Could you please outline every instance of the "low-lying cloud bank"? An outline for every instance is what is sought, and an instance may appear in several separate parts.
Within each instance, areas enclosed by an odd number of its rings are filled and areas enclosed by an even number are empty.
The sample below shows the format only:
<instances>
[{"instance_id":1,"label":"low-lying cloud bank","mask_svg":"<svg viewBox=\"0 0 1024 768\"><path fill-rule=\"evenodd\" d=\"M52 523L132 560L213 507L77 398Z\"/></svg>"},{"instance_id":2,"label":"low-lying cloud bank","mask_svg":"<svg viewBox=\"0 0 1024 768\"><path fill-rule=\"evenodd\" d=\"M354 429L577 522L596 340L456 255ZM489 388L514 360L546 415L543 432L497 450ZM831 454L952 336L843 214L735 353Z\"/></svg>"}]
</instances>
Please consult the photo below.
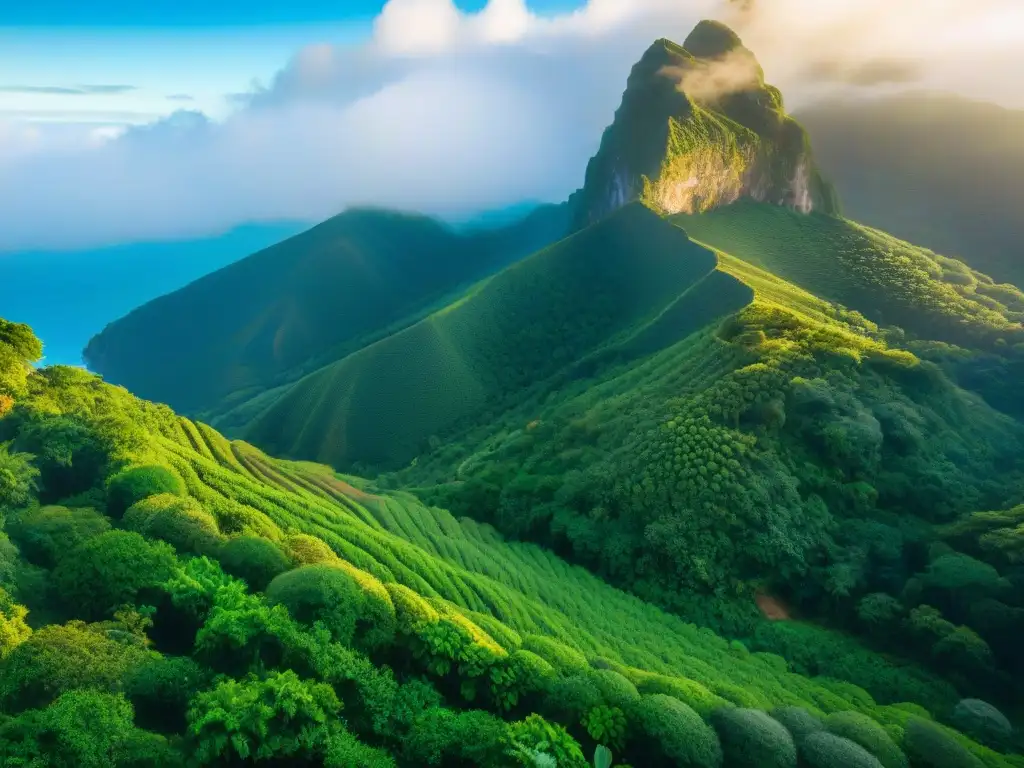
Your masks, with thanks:
<instances>
[{"instance_id":1,"label":"low-lying cloud bank","mask_svg":"<svg viewBox=\"0 0 1024 768\"><path fill-rule=\"evenodd\" d=\"M682 40L700 17L716 17L734 25L793 107L819 97L896 88L941 88L1024 107L1024 95L1012 73L1024 47L1024 8L1015 0L906 0L895 4L887 0L593 0L577 11L549 18L532 14L522 0L492 0L479 14L461 14L450 0L391 0L376 21L372 38L358 48L316 44L299 51L268 87L247 95L231 118L216 124L197 112L180 111L156 123L120 132L109 128L31 124L0 118L0 250L85 247L126 241L191 237L221 231L243 221L325 218L352 204L386 205L451 217L530 199L561 200L582 182L584 168L618 102L630 65L657 36Z\"/></svg>"}]
</instances>

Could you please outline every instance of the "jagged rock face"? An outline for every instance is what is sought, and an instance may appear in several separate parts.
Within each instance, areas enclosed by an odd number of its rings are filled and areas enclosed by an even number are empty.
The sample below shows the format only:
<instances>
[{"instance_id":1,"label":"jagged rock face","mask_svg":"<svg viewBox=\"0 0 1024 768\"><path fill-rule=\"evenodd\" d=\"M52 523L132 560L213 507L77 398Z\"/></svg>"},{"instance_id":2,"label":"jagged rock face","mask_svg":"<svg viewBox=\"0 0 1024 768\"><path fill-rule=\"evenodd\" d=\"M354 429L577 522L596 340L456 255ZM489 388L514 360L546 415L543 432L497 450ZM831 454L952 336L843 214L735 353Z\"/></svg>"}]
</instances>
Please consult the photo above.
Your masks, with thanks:
<instances>
[{"instance_id":1,"label":"jagged rock face","mask_svg":"<svg viewBox=\"0 0 1024 768\"><path fill-rule=\"evenodd\" d=\"M836 212L837 207L831 187L819 176L804 129L785 114L781 92L765 83L761 66L732 30L716 22L701 22L681 47L663 38L650 47L631 71L623 98L612 125L605 131L599 151L588 165L584 187L575 198L577 227L588 226L632 199L643 198L668 212L698 212L746 197L803 211Z\"/></svg>"}]
</instances>

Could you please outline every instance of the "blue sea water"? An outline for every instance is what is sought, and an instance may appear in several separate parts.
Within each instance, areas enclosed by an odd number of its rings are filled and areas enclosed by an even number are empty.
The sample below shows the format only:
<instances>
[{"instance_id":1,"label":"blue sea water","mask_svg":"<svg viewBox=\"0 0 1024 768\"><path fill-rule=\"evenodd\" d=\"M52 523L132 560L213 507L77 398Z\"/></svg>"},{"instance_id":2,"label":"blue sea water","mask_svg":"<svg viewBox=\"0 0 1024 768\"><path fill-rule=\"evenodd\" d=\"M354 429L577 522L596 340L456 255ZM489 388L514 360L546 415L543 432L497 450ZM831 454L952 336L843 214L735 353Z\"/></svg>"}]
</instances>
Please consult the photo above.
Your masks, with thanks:
<instances>
[{"instance_id":1,"label":"blue sea water","mask_svg":"<svg viewBox=\"0 0 1024 768\"><path fill-rule=\"evenodd\" d=\"M44 344L44 364L82 365L82 351L90 338L110 323L150 300L178 289L207 274L299 232L307 226L297 223L245 225L218 236L186 241L132 244L84 251L0 253L0 316L10 321L28 323Z\"/></svg>"}]
</instances>

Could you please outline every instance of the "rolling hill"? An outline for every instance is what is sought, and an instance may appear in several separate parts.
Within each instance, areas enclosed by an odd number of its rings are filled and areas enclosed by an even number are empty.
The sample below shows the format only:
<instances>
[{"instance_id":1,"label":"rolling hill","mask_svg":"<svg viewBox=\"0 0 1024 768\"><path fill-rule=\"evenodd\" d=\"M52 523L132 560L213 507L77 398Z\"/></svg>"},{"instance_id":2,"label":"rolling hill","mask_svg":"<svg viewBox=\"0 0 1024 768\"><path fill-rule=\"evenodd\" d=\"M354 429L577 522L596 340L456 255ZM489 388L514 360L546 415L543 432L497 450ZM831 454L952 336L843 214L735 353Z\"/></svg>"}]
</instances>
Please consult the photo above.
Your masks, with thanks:
<instances>
[{"instance_id":1,"label":"rolling hill","mask_svg":"<svg viewBox=\"0 0 1024 768\"><path fill-rule=\"evenodd\" d=\"M820 165L837 187L847 216L964 261L1000 282L1009 282L1024 288L1024 230L1018 214L1024 204L1024 150L1019 139L1024 131L1024 112L942 94L908 94L874 99L822 104L802 110L798 117L811 132Z\"/></svg>"},{"instance_id":2,"label":"rolling hill","mask_svg":"<svg viewBox=\"0 0 1024 768\"><path fill-rule=\"evenodd\" d=\"M547 206L508 226L458 235L441 223L424 217L377 210L352 210L202 278L180 290L152 301L112 324L90 341L84 354L88 367L142 395L192 413L213 408L230 396L251 397L353 351L377 335L387 334L456 290L560 237L567 229L565 207Z\"/></svg>"}]
</instances>

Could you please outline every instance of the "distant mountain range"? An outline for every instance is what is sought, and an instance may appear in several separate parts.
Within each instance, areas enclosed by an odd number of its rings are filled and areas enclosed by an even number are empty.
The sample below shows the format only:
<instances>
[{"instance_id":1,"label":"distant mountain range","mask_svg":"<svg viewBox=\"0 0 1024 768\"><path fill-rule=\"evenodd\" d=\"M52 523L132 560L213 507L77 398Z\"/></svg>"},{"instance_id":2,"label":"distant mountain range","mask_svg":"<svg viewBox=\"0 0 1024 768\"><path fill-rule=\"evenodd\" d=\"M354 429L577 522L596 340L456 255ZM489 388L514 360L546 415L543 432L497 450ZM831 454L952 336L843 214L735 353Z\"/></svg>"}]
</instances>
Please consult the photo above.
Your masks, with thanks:
<instances>
[{"instance_id":1,"label":"distant mountain range","mask_svg":"<svg viewBox=\"0 0 1024 768\"><path fill-rule=\"evenodd\" d=\"M825 174L836 184L846 215L949 256L960 258L999 281L1024 286L1024 137L1024 113L948 95L908 94L865 100L821 104L802 110L798 116L813 138L815 151Z\"/></svg>"}]
</instances>

